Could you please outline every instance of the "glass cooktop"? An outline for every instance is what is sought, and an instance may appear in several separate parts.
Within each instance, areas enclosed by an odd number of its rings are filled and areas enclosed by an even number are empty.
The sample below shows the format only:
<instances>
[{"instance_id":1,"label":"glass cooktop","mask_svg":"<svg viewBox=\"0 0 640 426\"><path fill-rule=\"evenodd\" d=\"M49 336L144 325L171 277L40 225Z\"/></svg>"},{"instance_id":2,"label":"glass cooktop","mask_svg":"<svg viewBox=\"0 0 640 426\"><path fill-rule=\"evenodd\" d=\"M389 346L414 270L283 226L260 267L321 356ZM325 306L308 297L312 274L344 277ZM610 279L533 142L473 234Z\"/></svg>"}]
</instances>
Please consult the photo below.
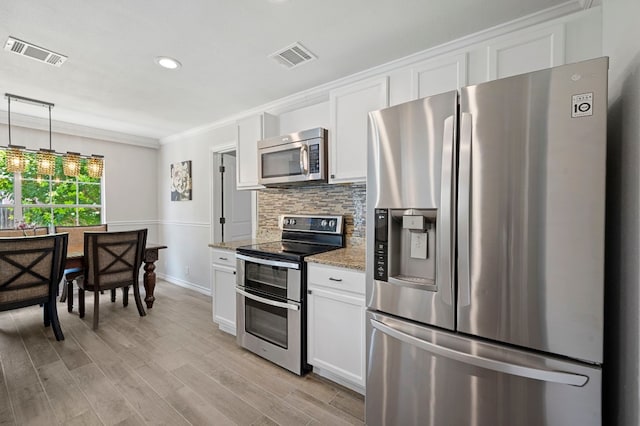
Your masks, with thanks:
<instances>
[{"instance_id":1,"label":"glass cooktop","mask_svg":"<svg viewBox=\"0 0 640 426\"><path fill-rule=\"evenodd\" d=\"M267 255L273 257L285 258L299 261L308 256L334 250L340 247L317 244L285 241L276 241L238 247L236 252L248 255L256 255L263 256Z\"/></svg>"}]
</instances>

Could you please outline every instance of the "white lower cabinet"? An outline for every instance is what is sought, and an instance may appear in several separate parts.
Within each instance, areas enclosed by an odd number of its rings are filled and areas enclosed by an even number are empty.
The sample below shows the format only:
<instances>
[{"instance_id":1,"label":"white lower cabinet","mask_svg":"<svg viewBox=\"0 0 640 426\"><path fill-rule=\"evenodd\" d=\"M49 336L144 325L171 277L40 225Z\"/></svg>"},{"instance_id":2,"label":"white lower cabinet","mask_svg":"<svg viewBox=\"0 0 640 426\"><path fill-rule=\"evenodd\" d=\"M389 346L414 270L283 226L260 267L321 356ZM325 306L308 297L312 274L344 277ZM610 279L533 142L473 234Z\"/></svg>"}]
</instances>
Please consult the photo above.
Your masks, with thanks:
<instances>
[{"instance_id":1,"label":"white lower cabinet","mask_svg":"<svg viewBox=\"0 0 640 426\"><path fill-rule=\"evenodd\" d=\"M213 321L218 325L221 330L236 336L236 298L235 294L236 280L236 268L235 251L219 249L212 249L212 279L213 309Z\"/></svg>"},{"instance_id":2,"label":"white lower cabinet","mask_svg":"<svg viewBox=\"0 0 640 426\"><path fill-rule=\"evenodd\" d=\"M314 372L364 394L365 382L365 282L364 273L359 271L309 263L308 268L307 307L307 360L314 368Z\"/></svg>"}]
</instances>

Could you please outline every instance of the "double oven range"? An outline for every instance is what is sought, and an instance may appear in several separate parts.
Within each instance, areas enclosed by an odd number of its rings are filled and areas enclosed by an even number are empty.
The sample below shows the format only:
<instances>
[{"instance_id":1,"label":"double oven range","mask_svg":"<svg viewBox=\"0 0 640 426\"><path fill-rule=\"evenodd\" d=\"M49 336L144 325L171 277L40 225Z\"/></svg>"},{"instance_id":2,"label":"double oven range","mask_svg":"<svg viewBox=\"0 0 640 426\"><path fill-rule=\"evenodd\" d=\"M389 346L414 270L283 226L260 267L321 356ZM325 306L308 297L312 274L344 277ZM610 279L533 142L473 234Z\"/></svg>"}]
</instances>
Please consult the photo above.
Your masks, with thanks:
<instances>
[{"instance_id":1,"label":"double oven range","mask_svg":"<svg viewBox=\"0 0 640 426\"><path fill-rule=\"evenodd\" d=\"M306 360L306 268L305 257L344 247L344 225L342 216L312 215L281 215L279 219L279 225L282 230L281 241L264 243L239 247L236 252L237 266L237 285L236 290L237 314L237 341L239 345L299 375L309 370Z\"/></svg>"}]
</instances>

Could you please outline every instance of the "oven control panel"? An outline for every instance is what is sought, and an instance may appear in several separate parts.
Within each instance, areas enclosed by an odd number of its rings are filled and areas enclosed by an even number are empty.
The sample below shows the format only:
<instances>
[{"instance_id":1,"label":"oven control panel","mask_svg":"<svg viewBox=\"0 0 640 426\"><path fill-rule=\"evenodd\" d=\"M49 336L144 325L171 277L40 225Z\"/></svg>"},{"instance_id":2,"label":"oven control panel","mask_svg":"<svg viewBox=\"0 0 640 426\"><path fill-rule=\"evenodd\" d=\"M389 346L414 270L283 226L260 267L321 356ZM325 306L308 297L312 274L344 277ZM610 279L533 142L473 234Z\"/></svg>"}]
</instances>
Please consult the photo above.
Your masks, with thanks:
<instances>
[{"instance_id":1,"label":"oven control panel","mask_svg":"<svg viewBox=\"0 0 640 426\"><path fill-rule=\"evenodd\" d=\"M341 234L343 229L343 216L331 216L325 215L321 216L295 215L282 215L280 218L280 229L287 231L314 232L322 233Z\"/></svg>"}]
</instances>

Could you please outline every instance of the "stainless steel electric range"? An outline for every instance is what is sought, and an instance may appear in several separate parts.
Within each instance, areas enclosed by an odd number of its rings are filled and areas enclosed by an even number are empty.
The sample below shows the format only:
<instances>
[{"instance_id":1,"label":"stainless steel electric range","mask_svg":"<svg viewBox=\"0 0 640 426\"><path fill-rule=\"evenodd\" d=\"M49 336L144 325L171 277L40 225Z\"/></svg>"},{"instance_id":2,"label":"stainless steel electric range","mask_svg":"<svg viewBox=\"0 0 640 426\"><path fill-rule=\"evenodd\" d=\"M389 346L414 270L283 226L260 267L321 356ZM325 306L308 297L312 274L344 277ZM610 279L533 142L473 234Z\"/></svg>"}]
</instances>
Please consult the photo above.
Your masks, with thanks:
<instances>
[{"instance_id":1,"label":"stainless steel electric range","mask_svg":"<svg viewBox=\"0 0 640 426\"><path fill-rule=\"evenodd\" d=\"M344 247L344 225L342 216L314 215L281 215L278 220L283 233L280 241L244 246L239 247L236 252L237 264L237 341L239 345L299 375L309 370L306 360L306 264L304 257Z\"/></svg>"}]
</instances>

